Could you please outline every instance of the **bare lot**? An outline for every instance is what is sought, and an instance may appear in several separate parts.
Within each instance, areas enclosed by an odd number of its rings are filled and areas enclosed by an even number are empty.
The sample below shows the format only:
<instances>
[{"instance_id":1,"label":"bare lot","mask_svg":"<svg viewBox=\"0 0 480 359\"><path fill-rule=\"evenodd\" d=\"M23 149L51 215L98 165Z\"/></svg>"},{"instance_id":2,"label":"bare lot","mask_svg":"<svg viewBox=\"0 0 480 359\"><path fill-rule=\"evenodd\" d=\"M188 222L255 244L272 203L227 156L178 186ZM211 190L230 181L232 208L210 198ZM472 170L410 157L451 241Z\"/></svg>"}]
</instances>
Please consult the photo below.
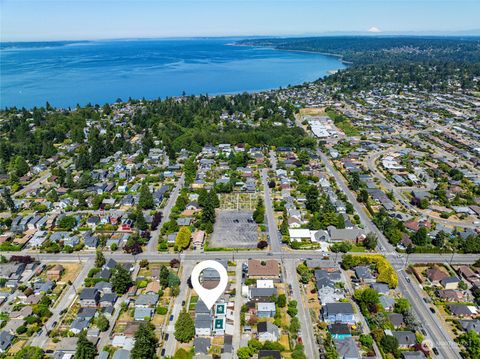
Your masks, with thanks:
<instances>
[{"instance_id":1,"label":"bare lot","mask_svg":"<svg viewBox=\"0 0 480 359\"><path fill-rule=\"evenodd\" d=\"M252 219L252 212L248 211L226 211L220 210L217 214L216 222L214 227L214 231L209 243L210 247L246 248L256 248L258 239L258 235L257 224Z\"/></svg>"}]
</instances>

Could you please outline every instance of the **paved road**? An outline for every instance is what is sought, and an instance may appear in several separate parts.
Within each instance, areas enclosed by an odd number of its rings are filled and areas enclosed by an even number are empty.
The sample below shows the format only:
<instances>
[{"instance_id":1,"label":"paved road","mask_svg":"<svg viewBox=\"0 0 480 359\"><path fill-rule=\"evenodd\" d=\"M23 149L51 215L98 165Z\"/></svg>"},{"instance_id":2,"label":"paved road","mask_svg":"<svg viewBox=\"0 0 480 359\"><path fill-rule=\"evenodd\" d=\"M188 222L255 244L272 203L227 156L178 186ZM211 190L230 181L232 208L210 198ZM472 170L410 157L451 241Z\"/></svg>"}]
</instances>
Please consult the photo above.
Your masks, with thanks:
<instances>
[{"instance_id":1,"label":"paved road","mask_svg":"<svg viewBox=\"0 0 480 359\"><path fill-rule=\"evenodd\" d=\"M223 259L229 260L246 259L263 259L271 257L278 260L284 258L288 258L304 260L309 258L316 259L323 259L324 255L322 252L313 250L297 251L272 251L268 252L259 250L254 250L250 251L208 252L203 253L195 251L182 253L181 257L188 260ZM477 254L455 254L452 259L452 254L417 254L401 255L391 250L387 252L382 250L382 254L392 256L401 256L394 260L403 268L407 259L409 264L422 263L440 263L447 262L455 264L471 264L480 258ZM68 254L64 253L54 254L22 252L4 252L1 254L8 258L13 255L30 255L39 261L52 262L74 262L91 260L95 258L95 251ZM130 254L110 252L104 252L105 257L114 259L120 262L133 262L144 259L155 262L164 261L168 261L175 258L180 260L180 255L173 253L142 253L134 257ZM331 263L340 262L342 257L340 253L339 255L331 255L329 260L325 260L326 264ZM352 252L351 255L358 255L363 253Z\"/></svg>"},{"instance_id":2,"label":"paved road","mask_svg":"<svg viewBox=\"0 0 480 359\"><path fill-rule=\"evenodd\" d=\"M271 249L276 252L281 251L281 238L279 237L279 233L277 225L275 220L272 201L270 193L270 190L268 186L268 169L262 169L262 181L264 189L265 201L266 216L268 229L268 233L270 241Z\"/></svg>"},{"instance_id":3,"label":"paved road","mask_svg":"<svg viewBox=\"0 0 480 359\"><path fill-rule=\"evenodd\" d=\"M381 185L388 190L391 190L397 199L401 200L402 205L412 212L431 218L431 220L444 225L452 227L473 228L478 228L478 225L473 224L466 221L446 219L431 215L429 210L423 210L414 206L402 196L406 188L398 187L388 181L380 170L376 167L375 161L383 154L403 149L399 145L386 150L377 152L371 155L366 158L366 163L369 170L376 175L376 176L380 181ZM427 191L434 188L434 184L432 180L431 182L427 182L427 188L418 188ZM416 188L410 188L411 190Z\"/></svg>"},{"instance_id":4,"label":"paved road","mask_svg":"<svg viewBox=\"0 0 480 359\"><path fill-rule=\"evenodd\" d=\"M151 238L147 246L147 253L158 253L158 247L160 232L163 225L165 223L169 220L172 207L174 206L176 202L184 183L184 176L183 173L177 182L176 185L170 194L169 198L166 205L162 211L162 218L160 223L158 227L155 231L151 232Z\"/></svg>"},{"instance_id":5,"label":"paved road","mask_svg":"<svg viewBox=\"0 0 480 359\"><path fill-rule=\"evenodd\" d=\"M42 183L46 181L51 175L50 169L48 169L36 179L25 186L13 194L12 193L12 198L14 198L23 195L28 192L34 189L38 189ZM72 160L62 160L58 165L63 167L64 168L70 165L71 161Z\"/></svg>"},{"instance_id":6,"label":"paved road","mask_svg":"<svg viewBox=\"0 0 480 359\"><path fill-rule=\"evenodd\" d=\"M406 297L410 302L418 317L424 325L429 337L440 352L442 358L460 358L459 349L457 345L452 340L446 331L442 330L438 322L439 318L431 313L418 292L413 283L409 283L400 273L399 278L399 289ZM394 249L390 244L381 231L377 228L366 214L364 208L356 199L350 190L343 176L333 167L325 154L319 150L318 153L330 174L333 175L337 183L347 196L348 199L352 204L368 231L373 232L379 240L379 247L382 246L380 250L399 273L405 264L399 256L394 254Z\"/></svg>"},{"instance_id":7,"label":"paved road","mask_svg":"<svg viewBox=\"0 0 480 359\"><path fill-rule=\"evenodd\" d=\"M188 260L183 260L183 269L181 277L181 282L180 291L179 295L175 299L172 310L169 315L173 315L173 320L169 322L165 332L169 334L168 339L164 346L165 350L165 356L173 356L175 353L176 344L177 342L174 335L174 327L175 323L178 318L179 314L183 310L182 303L183 299L186 301L188 289L190 288L186 284L188 279L191 274L195 262Z\"/></svg>"},{"instance_id":8,"label":"paved road","mask_svg":"<svg viewBox=\"0 0 480 359\"><path fill-rule=\"evenodd\" d=\"M44 348L48 340L47 331L52 330L54 326L53 323L57 323L55 325L60 322L60 312L65 309L70 307L74 299L77 295L77 291L83 284L84 280L88 274L89 270L94 267L94 259L89 259L84 265L82 269L76 279L74 280L73 285L69 286L63 294L60 300L55 307L50 308L52 315L47 321L41 334L33 338L31 345L40 347ZM59 261L58 256L56 261Z\"/></svg>"},{"instance_id":9,"label":"paved road","mask_svg":"<svg viewBox=\"0 0 480 359\"><path fill-rule=\"evenodd\" d=\"M234 333L232 342L234 354L241 345L241 339L242 335L241 330L241 309L243 302L241 291L242 285L242 267L243 261L238 260L236 263L235 287L236 291L235 297L234 318Z\"/></svg>"},{"instance_id":10,"label":"paved road","mask_svg":"<svg viewBox=\"0 0 480 359\"><path fill-rule=\"evenodd\" d=\"M285 283L288 283L292 285L292 289L293 299L297 301L298 316L301 326L301 335L304 346L304 351L307 358L319 358L319 352L313 332L313 326L308 306L304 301L306 297L305 293L302 293L300 287L299 282L296 276L296 268L297 262L293 259L285 259L283 262L285 278Z\"/></svg>"}]
</instances>

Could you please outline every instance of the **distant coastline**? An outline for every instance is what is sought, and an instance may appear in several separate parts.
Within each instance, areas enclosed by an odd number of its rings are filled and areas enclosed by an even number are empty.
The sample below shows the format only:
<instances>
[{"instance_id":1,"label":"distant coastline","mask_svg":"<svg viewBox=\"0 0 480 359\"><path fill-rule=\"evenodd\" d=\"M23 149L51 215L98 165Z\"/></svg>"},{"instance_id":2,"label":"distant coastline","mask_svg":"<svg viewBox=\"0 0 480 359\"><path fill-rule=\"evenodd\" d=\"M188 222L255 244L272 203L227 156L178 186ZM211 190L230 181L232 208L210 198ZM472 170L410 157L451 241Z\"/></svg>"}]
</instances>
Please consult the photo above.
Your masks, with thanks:
<instances>
[{"instance_id":1,"label":"distant coastline","mask_svg":"<svg viewBox=\"0 0 480 359\"><path fill-rule=\"evenodd\" d=\"M318 54L320 55L334 57L340 60L343 64L348 65L352 65L353 63L349 61L345 60L344 61L343 55L339 54L325 52L321 52L305 50L301 50L285 49L274 46L264 45L260 45L245 43L246 44L236 43L229 43L228 46L250 47L263 48L270 49L278 51L283 51L301 53Z\"/></svg>"}]
</instances>

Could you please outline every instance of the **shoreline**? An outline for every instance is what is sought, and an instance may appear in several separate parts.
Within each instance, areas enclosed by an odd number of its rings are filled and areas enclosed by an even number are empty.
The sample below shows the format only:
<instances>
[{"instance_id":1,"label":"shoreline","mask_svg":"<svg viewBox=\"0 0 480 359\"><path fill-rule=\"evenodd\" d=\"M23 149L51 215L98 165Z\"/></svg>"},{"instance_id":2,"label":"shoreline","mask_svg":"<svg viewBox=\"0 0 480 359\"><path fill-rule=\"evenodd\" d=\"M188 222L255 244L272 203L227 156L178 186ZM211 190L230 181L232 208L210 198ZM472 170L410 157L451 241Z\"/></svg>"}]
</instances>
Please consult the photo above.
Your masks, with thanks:
<instances>
[{"instance_id":1,"label":"shoreline","mask_svg":"<svg viewBox=\"0 0 480 359\"><path fill-rule=\"evenodd\" d=\"M343 55L333 53L321 52L306 50L283 49L273 46L262 45L246 44L232 43L228 43L227 46L248 47L253 47L266 49L270 49L280 51L293 52L300 53L317 54L325 56L334 57L338 59L344 64L348 65L352 65L353 63L354 62L344 60Z\"/></svg>"}]
</instances>

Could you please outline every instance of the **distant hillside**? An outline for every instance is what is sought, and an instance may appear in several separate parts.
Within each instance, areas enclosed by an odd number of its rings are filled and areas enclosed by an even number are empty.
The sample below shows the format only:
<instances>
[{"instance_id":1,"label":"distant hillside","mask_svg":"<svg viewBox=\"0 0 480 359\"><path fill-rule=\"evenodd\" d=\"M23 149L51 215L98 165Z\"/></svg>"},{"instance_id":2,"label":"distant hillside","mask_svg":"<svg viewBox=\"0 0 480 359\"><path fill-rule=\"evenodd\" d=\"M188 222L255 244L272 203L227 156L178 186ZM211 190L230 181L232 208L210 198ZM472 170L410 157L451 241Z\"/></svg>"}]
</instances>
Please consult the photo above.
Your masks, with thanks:
<instances>
[{"instance_id":1,"label":"distant hillside","mask_svg":"<svg viewBox=\"0 0 480 359\"><path fill-rule=\"evenodd\" d=\"M450 61L470 63L480 63L480 37L401 37L395 36L383 37L361 36L340 36L338 37L281 38L244 40L237 43L242 45L265 46L285 50L308 51L335 54L341 56L346 61L358 65L392 61L411 62L437 61L442 62Z\"/></svg>"}]
</instances>

